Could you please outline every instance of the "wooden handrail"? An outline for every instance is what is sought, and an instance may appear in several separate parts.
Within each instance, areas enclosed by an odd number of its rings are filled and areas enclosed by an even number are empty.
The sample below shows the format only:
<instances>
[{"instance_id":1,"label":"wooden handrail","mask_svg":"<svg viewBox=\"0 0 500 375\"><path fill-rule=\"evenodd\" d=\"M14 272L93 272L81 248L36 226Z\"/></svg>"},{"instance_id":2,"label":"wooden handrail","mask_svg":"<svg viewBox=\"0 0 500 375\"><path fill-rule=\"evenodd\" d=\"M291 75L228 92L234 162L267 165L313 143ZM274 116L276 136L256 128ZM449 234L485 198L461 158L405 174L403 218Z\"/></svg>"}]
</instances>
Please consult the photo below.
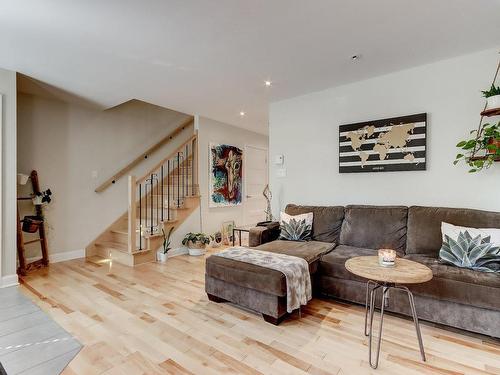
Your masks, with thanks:
<instances>
[{"instance_id":1,"label":"wooden handrail","mask_svg":"<svg viewBox=\"0 0 500 375\"><path fill-rule=\"evenodd\" d=\"M125 175L132 169L142 161L147 158L153 153L163 146L163 145L171 140L181 132L188 126L194 122L194 118L191 116L179 126L166 136L135 159L101 184L94 191L98 193L103 191L110 186L116 182L117 180Z\"/></svg>"},{"instance_id":2,"label":"wooden handrail","mask_svg":"<svg viewBox=\"0 0 500 375\"><path fill-rule=\"evenodd\" d=\"M145 174L141 177L137 178L136 182L138 185L151 176L151 174L157 171L167 160L172 158L179 152L183 151L186 144L190 143L191 142L197 138L197 133L195 133L181 145L172 152L166 157L164 158L153 167Z\"/></svg>"}]
</instances>

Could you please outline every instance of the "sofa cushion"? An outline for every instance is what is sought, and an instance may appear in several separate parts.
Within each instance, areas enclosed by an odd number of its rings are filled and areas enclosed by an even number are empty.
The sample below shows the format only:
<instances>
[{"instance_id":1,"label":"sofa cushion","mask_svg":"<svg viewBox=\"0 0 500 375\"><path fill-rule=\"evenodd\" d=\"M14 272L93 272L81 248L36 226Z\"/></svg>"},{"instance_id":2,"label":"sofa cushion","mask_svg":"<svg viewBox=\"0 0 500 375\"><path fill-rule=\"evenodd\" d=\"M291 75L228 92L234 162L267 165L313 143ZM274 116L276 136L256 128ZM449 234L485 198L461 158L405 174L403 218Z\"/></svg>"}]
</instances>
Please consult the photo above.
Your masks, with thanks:
<instances>
[{"instance_id":1,"label":"sofa cushion","mask_svg":"<svg viewBox=\"0 0 500 375\"><path fill-rule=\"evenodd\" d=\"M411 206L408 211L408 236L406 254L421 254L437 257L442 244L441 223L444 222L459 226L481 228L500 228L500 213L470 209L454 208L431 207Z\"/></svg>"},{"instance_id":2,"label":"sofa cushion","mask_svg":"<svg viewBox=\"0 0 500 375\"><path fill-rule=\"evenodd\" d=\"M296 215L311 212L313 213L313 218L312 239L317 241L334 243L338 243L339 241L340 230L344 216L344 207L340 206L301 206L292 204L288 204L285 209L285 212L290 215Z\"/></svg>"},{"instance_id":3,"label":"sofa cushion","mask_svg":"<svg viewBox=\"0 0 500 375\"><path fill-rule=\"evenodd\" d=\"M332 251L336 244L316 241L310 241L304 242L281 240L277 240L275 241L269 242L256 247L256 249L271 252L296 256L305 259L310 264L319 259L322 255Z\"/></svg>"},{"instance_id":4,"label":"sofa cushion","mask_svg":"<svg viewBox=\"0 0 500 375\"><path fill-rule=\"evenodd\" d=\"M320 276L332 277L360 281L366 281L366 279L357 276L349 272L345 267L345 262L352 257L361 256L372 256L377 254L377 250L349 246L345 245L339 245L331 252L321 257L318 270Z\"/></svg>"},{"instance_id":5,"label":"sofa cushion","mask_svg":"<svg viewBox=\"0 0 500 375\"><path fill-rule=\"evenodd\" d=\"M492 297L500 294L500 275L496 273L481 272L443 264L436 258L423 255L418 255L412 254L404 257L407 259L416 261L429 267L432 271L433 275L433 279L426 283L409 286L414 293L441 300L490 309L500 310L500 299Z\"/></svg>"},{"instance_id":6,"label":"sofa cushion","mask_svg":"<svg viewBox=\"0 0 500 375\"><path fill-rule=\"evenodd\" d=\"M214 278L221 280L247 288L253 289L278 296L286 296L286 279L283 273L279 271L251 264L217 256L209 256L206 261L206 274ZM303 242L287 241L282 241L278 240L256 247L260 250L285 254L300 257L309 262L309 270L311 274L315 273L318 267L318 260L320 256L332 250L335 245L330 243L325 243L314 241Z\"/></svg>"},{"instance_id":7,"label":"sofa cushion","mask_svg":"<svg viewBox=\"0 0 500 375\"><path fill-rule=\"evenodd\" d=\"M345 208L345 217L342 226L340 237L340 244L362 248L378 249L381 248L390 248L396 250L400 256L404 254L406 243L407 221L407 207L401 206L364 206L352 205Z\"/></svg>"}]
</instances>

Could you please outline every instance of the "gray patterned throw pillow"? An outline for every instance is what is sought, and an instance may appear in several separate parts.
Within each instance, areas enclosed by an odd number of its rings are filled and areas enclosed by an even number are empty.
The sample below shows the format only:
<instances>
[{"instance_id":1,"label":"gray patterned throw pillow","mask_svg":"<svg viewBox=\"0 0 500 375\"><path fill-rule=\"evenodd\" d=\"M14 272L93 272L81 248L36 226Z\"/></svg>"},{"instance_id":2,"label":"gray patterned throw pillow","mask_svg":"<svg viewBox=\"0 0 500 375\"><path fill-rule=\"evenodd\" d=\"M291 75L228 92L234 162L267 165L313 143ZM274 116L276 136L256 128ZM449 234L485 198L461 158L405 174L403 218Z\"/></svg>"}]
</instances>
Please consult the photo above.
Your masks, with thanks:
<instances>
[{"instance_id":1,"label":"gray patterned throw pillow","mask_svg":"<svg viewBox=\"0 0 500 375\"><path fill-rule=\"evenodd\" d=\"M281 231L279 239L293 241L307 241L311 239L312 232L313 212L299 215L292 216L282 212L280 215L280 227Z\"/></svg>"}]
</instances>

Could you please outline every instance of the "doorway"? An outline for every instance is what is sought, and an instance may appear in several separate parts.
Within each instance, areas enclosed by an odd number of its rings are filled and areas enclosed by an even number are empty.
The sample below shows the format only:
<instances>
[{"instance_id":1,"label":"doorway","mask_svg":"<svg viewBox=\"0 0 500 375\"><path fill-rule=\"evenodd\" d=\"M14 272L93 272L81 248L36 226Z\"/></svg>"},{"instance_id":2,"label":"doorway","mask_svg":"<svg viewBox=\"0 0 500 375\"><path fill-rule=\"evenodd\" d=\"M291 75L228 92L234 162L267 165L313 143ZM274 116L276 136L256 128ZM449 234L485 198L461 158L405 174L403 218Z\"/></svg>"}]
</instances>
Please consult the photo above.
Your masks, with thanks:
<instances>
[{"instance_id":1,"label":"doorway","mask_svg":"<svg viewBox=\"0 0 500 375\"><path fill-rule=\"evenodd\" d=\"M245 194L244 217L244 225L252 225L265 220L266 201L262 193L265 187L268 183L268 150L264 148L253 146L245 146Z\"/></svg>"}]
</instances>

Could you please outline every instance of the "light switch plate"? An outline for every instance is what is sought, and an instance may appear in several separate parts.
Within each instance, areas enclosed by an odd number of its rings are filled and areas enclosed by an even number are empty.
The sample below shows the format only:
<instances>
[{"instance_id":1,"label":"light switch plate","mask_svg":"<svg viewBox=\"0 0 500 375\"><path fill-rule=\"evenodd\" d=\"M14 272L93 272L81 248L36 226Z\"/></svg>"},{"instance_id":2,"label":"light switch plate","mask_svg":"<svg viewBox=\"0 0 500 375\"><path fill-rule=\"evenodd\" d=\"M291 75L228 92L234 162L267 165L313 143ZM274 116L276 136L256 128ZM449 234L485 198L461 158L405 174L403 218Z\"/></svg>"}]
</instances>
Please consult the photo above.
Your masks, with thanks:
<instances>
[{"instance_id":1,"label":"light switch plate","mask_svg":"<svg viewBox=\"0 0 500 375\"><path fill-rule=\"evenodd\" d=\"M282 178L286 177L286 168L280 168L278 169L277 170L277 176L278 178Z\"/></svg>"}]
</instances>

